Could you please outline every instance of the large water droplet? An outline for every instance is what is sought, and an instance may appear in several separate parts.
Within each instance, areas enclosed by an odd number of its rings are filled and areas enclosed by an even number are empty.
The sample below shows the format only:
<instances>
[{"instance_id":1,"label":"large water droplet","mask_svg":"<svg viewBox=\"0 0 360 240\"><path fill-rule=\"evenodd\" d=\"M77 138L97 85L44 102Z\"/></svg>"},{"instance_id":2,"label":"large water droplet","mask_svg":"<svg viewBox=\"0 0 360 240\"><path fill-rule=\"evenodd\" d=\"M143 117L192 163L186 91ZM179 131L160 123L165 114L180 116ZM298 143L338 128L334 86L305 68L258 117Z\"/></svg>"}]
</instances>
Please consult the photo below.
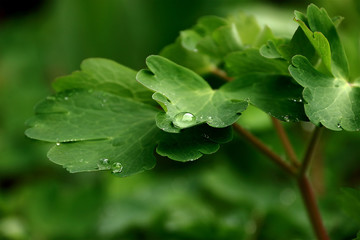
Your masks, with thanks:
<instances>
[{"instance_id":1,"label":"large water droplet","mask_svg":"<svg viewBox=\"0 0 360 240\"><path fill-rule=\"evenodd\" d=\"M186 128L195 125L196 121L196 117L192 114L187 112L183 112L178 114L174 117L174 119L173 123L175 127L182 128Z\"/></svg>"},{"instance_id":2,"label":"large water droplet","mask_svg":"<svg viewBox=\"0 0 360 240\"><path fill-rule=\"evenodd\" d=\"M122 172L123 167L121 163L117 162L115 163L113 163L111 167L113 175L114 174L118 174Z\"/></svg>"}]
</instances>

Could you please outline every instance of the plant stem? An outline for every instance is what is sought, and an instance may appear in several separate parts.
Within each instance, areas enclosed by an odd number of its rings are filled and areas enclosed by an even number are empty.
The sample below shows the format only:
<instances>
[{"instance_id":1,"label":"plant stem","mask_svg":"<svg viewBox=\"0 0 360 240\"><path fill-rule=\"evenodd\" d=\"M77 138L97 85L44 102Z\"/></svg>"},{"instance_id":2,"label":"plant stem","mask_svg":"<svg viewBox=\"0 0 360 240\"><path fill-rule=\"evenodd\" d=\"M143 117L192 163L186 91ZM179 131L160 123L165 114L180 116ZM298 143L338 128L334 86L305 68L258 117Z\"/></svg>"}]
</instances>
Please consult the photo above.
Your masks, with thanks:
<instances>
[{"instance_id":1,"label":"plant stem","mask_svg":"<svg viewBox=\"0 0 360 240\"><path fill-rule=\"evenodd\" d=\"M271 117L271 119L276 130L284 148L287 155L291 162L295 167L299 167L300 165L293 148L285 131L284 128L279 120L273 117Z\"/></svg>"},{"instance_id":2,"label":"plant stem","mask_svg":"<svg viewBox=\"0 0 360 240\"><path fill-rule=\"evenodd\" d=\"M306 172L308 169L315 152L317 146L319 141L322 130L322 128L320 127L316 127L314 131L309 144L303 161L300 170L299 175L300 177L306 174Z\"/></svg>"},{"instance_id":3,"label":"plant stem","mask_svg":"<svg viewBox=\"0 0 360 240\"><path fill-rule=\"evenodd\" d=\"M237 124L233 124L234 129L240 134L252 143L261 152L270 158L275 163L281 167L282 169L296 178L297 178L297 183L299 188L309 217L311 222L312 227L316 235L318 240L330 240L322 221L319 209L317 205L316 198L313 190L306 173L312 159L318 143L321 132L321 128L316 128L311 139L309 144L302 164L300 170L298 174L296 169L294 165L289 165L282 158L272 151L262 142L248 131ZM287 136L285 131L281 125L281 123L273 120L276 129L288 155L293 154L291 158L293 158L292 163L294 164L295 160L299 164L296 156L294 152L291 144Z\"/></svg>"},{"instance_id":4,"label":"plant stem","mask_svg":"<svg viewBox=\"0 0 360 240\"><path fill-rule=\"evenodd\" d=\"M222 79L227 82L229 82L233 80L233 78L228 76L226 72L224 70L217 68L215 68L210 72L214 75Z\"/></svg>"},{"instance_id":5,"label":"plant stem","mask_svg":"<svg viewBox=\"0 0 360 240\"><path fill-rule=\"evenodd\" d=\"M321 217L320 212L316 203L316 198L310 183L306 175L301 175L298 179L298 184L304 203L306 207L309 218L310 218L311 224L316 235L318 240L328 240L330 239L323 224Z\"/></svg>"},{"instance_id":6,"label":"plant stem","mask_svg":"<svg viewBox=\"0 0 360 240\"><path fill-rule=\"evenodd\" d=\"M248 140L261 152L267 156L275 163L288 173L294 176L296 176L296 169L292 166L290 165L286 162L279 156L270 149L262 142L260 140L245 129L241 127L241 126L237 124L233 124L234 129L240 134Z\"/></svg>"}]
</instances>

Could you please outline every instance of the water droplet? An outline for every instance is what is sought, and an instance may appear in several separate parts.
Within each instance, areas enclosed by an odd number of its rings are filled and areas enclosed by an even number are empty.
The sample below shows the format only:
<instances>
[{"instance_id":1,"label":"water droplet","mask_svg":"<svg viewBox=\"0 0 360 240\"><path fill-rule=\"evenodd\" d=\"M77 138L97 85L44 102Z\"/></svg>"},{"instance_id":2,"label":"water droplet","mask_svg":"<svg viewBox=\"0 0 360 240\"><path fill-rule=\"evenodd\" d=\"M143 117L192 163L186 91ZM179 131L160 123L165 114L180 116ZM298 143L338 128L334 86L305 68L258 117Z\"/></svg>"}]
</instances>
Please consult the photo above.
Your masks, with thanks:
<instances>
[{"instance_id":1,"label":"water droplet","mask_svg":"<svg viewBox=\"0 0 360 240\"><path fill-rule=\"evenodd\" d=\"M58 146L61 144L58 142L55 144Z\"/></svg>"},{"instance_id":2,"label":"water droplet","mask_svg":"<svg viewBox=\"0 0 360 240\"><path fill-rule=\"evenodd\" d=\"M298 102L302 102L303 100L300 98L298 101Z\"/></svg>"},{"instance_id":3,"label":"water droplet","mask_svg":"<svg viewBox=\"0 0 360 240\"><path fill-rule=\"evenodd\" d=\"M196 117L192 114L187 112L183 112L178 114L174 117L173 123L175 127L181 128L185 128L190 127L194 125L195 125L196 121Z\"/></svg>"},{"instance_id":4,"label":"water droplet","mask_svg":"<svg viewBox=\"0 0 360 240\"><path fill-rule=\"evenodd\" d=\"M118 174L122 172L123 167L121 163L117 162L113 163L111 167L113 175L114 174Z\"/></svg>"},{"instance_id":5,"label":"water droplet","mask_svg":"<svg viewBox=\"0 0 360 240\"><path fill-rule=\"evenodd\" d=\"M284 121L289 122L290 122L289 116L287 115L285 116L284 117Z\"/></svg>"},{"instance_id":6,"label":"water droplet","mask_svg":"<svg viewBox=\"0 0 360 240\"><path fill-rule=\"evenodd\" d=\"M337 125L338 128L341 128L341 126L339 122Z\"/></svg>"},{"instance_id":7,"label":"water droplet","mask_svg":"<svg viewBox=\"0 0 360 240\"><path fill-rule=\"evenodd\" d=\"M106 170L111 169L111 167L109 159L105 158L106 159L100 159L98 164L96 165L98 165L98 169L101 170Z\"/></svg>"},{"instance_id":8,"label":"water droplet","mask_svg":"<svg viewBox=\"0 0 360 240\"><path fill-rule=\"evenodd\" d=\"M210 136L204 133L204 134L201 135L205 138L208 139L210 138Z\"/></svg>"}]
</instances>

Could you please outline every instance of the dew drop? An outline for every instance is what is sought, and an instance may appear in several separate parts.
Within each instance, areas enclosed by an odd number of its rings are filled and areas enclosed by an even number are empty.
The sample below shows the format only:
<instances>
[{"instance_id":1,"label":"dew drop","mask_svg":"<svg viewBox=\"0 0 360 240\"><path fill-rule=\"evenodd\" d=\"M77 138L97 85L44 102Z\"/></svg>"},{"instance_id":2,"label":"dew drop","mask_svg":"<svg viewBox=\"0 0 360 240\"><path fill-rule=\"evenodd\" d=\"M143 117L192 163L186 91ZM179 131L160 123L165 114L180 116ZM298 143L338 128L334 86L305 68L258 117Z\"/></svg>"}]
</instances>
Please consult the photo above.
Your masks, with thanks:
<instances>
[{"instance_id":1,"label":"dew drop","mask_svg":"<svg viewBox=\"0 0 360 240\"><path fill-rule=\"evenodd\" d=\"M121 163L117 162L115 163L113 163L111 167L113 175L114 174L118 174L122 172L123 167Z\"/></svg>"},{"instance_id":2,"label":"dew drop","mask_svg":"<svg viewBox=\"0 0 360 240\"><path fill-rule=\"evenodd\" d=\"M61 144L58 142L55 144L58 146Z\"/></svg>"},{"instance_id":3,"label":"dew drop","mask_svg":"<svg viewBox=\"0 0 360 240\"><path fill-rule=\"evenodd\" d=\"M289 122L290 122L289 116L287 115L285 116L284 117L284 121Z\"/></svg>"},{"instance_id":4,"label":"dew drop","mask_svg":"<svg viewBox=\"0 0 360 240\"><path fill-rule=\"evenodd\" d=\"M338 128L341 128L341 126L339 122L337 125Z\"/></svg>"},{"instance_id":5,"label":"dew drop","mask_svg":"<svg viewBox=\"0 0 360 240\"><path fill-rule=\"evenodd\" d=\"M174 117L174 119L173 123L175 127L182 128L186 128L195 125L196 121L196 117L192 114L187 112L183 112L178 114Z\"/></svg>"},{"instance_id":6,"label":"dew drop","mask_svg":"<svg viewBox=\"0 0 360 240\"><path fill-rule=\"evenodd\" d=\"M111 169L111 167L109 159L105 158L106 159L100 159L98 164L96 165L98 165L98 169L101 170L106 170Z\"/></svg>"},{"instance_id":7,"label":"dew drop","mask_svg":"<svg viewBox=\"0 0 360 240\"><path fill-rule=\"evenodd\" d=\"M201 135L205 138L208 139L210 138L210 136L204 133L204 134Z\"/></svg>"}]
</instances>

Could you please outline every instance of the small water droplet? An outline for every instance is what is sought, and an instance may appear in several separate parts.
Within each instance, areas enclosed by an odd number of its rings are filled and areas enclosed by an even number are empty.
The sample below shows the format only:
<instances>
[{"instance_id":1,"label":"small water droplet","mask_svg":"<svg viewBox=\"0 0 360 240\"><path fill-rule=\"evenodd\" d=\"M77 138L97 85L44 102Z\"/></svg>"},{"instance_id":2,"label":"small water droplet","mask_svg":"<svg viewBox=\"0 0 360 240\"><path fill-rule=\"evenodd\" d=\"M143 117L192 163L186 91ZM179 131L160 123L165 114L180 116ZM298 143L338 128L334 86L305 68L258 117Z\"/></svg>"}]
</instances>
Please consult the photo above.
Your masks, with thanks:
<instances>
[{"instance_id":1,"label":"small water droplet","mask_svg":"<svg viewBox=\"0 0 360 240\"><path fill-rule=\"evenodd\" d=\"M284 121L289 122L290 122L289 116L287 115L285 116L284 117Z\"/></svg>"},{"instance_id":2,"label":"small water droplet","mask_svg":"<svg viewBox=\"0 0 360 240\"><path fill-rule=\"evenodd\" d=\"M338 128L341 128L341 126L339 122L337 125Z\"/></svg>"},{"instance_id":3,"label":"small water droplet","mask_svg":"<svg viewBox=\"0 0 360 240\"><path fill-rule=\"evenodd\" d=\"M196 121L196 117L192 114L187 112L183 112L178 114L174 117L174 119L173 123L175 127L181 128L185 128L190 127L194 125L195 125Z\"/></svg>"},{"instance_id":4,"label":"small water droplet","mask_svg":"<svg viewBox=\"0 0 360 240\"><path fill-rule=\"evenodd\" d=\"M96 165L98 165L98 169L101 170L106 170L111 169L111 167L109 159L105 158L106 159L100 159L98 164Z\"/></svg>"},{"instance_id":5,"label":"small water droplet","mask_svg":"<svg viewBox=\"0 0 360 240\"><path fill-rule=\"evenodd\" d=\"M58 146L61 144L58 142L55 144Z\"/></svg>"},{"instance_id":6,"label":"small water droplet","mask_svg":"<svg viewBox=\"0 0 360 240\"><path fill-rule=\"evenodd\" d=\"M204 134L201 135L205 138L208 139L210 138L210 136L204 133Z\"/></svg>"},{"instance_id":7,"label":"small water droplet","mask_svg":"<svg viewBox=\"0 0 360 240\"><path fill-rule=\"evenodd\" d=\"M123 167L121 163L117 162L113 163L111 167L113 175L114 174L118 174L122 172Z\"/></svg>"}]
</instances>

